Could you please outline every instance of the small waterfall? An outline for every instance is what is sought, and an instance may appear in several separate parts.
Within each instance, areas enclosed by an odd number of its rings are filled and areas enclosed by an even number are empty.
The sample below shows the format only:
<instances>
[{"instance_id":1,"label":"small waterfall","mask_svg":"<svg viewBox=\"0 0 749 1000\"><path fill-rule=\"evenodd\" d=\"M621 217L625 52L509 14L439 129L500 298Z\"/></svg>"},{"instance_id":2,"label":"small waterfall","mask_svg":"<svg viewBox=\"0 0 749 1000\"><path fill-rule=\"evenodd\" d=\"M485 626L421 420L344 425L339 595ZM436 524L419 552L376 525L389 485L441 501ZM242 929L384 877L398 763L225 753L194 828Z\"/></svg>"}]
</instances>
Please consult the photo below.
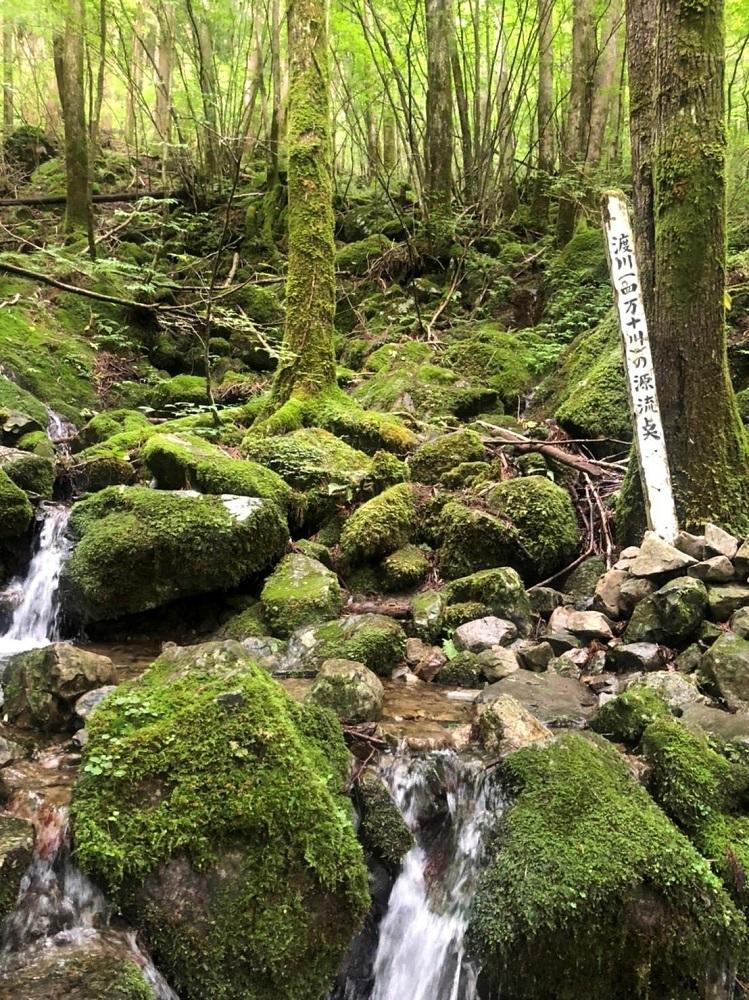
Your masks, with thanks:
<instances>
[{"instance_id":1,"label":"small waterfall","mask_svg":"<svg viewBox=\"0 0 749 1000\"><path fill-rule=\"evenodd\" d=\"M33 859L21 883L17 907L0 926L0 978L12 978L15 971L34 963L35 959L55 948L61 948L61 955L70 954L75 948L109 953L115 958L128 958L136 962L146 980L151 986L156 1000L180 1000L138 944L133 930L111 928L109 921L109 908L103 894L71 861L66 810L44 802L35 817L36 837Z\"/></svg>"},{"instance_id":2,"label":"small waterfall","mask_svg":"<svg viewBox=\"0 0 749 1000\"><path fill-rule=\"evenodd\" d=\"M76 426L51 409L47 407L48 420L47 434L52 443L56 446L56 450L60 453L67 454L69 450L70 443L77 434L77 430Z\"/></svg>"},{"instance_id":3,"label":"small waterfall","mask_svg":"<svg viewBox=\"0 0 749 1000\"><path fill-rule=\"evenodd\" d=\"M15 580L8 589L19 591L22 596L14 611L11 623L5 635L0 637L0 658L48 644L58 638L58 583L63 564L69 551L69 542L65 534L69 516L69 508L60 504L42 504L41 509L41 527L38 533L34 552L25 577Z\"/></svg>"},{"instance_id":4,"label":"small waterfall","mask_svg":"<svg viewBox=\"0 0 749 1000\"><path fill-rule=\"evenodd\" d=\"M382 921L373 969L374 983L370 1000L477 1000L477 970L466 958L463 946L469 907L475 887L486 833L501 807L501 800L479 761L463 761L455 753L442 753L419 757L398 756L383 771L383 776L417 843L405 858L389 899L387 912Z\"/></svg>"}]
</instances>

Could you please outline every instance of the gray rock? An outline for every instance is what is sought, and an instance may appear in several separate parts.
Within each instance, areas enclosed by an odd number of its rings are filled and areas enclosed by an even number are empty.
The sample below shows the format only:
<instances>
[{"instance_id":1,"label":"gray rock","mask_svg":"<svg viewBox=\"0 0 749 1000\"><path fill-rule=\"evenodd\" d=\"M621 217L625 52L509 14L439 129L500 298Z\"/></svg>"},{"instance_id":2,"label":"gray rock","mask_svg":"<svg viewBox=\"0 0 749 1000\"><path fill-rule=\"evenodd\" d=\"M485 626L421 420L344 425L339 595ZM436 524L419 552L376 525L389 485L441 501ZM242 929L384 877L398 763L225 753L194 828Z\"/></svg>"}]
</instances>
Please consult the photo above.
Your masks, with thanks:
<instances>
[{"instance_id":1,"label":"gray rock","mask_svg":"<svg viewBox=\"0 0 749 1000\"><path fill-rule=\"evenodd\" d=\"M613 567L614 569L628 571L630 568L634 560L639 556L640 550L638 546L629 546L621 551L619 558Z\"/></svg>"},{"instance_id":2,"label":"gray rock","mask_svg":"<svg viewBox=\"0 0 749 1000\"><path fill-rule=\"evenodd\" d=\"M533 671L541 672L547 669L549 664L554 657L554 651L550 643L545 641L537 642L530 640L521 640L511 646L522 668Z\"/></svg>"},{"instance_id":3,"label":"gray rock","mask_svg":"<svg viewBox=\"0 0 749 1000\"><path fill-rule=\"evenodd\" d=\"M695 559L671 545L652 532L646 532L645 537L638 554L629 568L631 573L636 576L647 577L676 573L684 570L695 563Z\"/></svg>"},{"instance_id":4,"label":"gray rock","mask_svg":"<svg viewBox=\"0 0 749 1000\"><path fill-rule=\"evenodd\" d=\"M674 541L674 546L691 557L699 561L705 559L706 550L705 535L695 535L681 530L677 535Z\"/></svg>"},{"instance_id":5,"label":"gray rock","mask_svg":"<svg viewBox=\"0 0 749 1000\"><path fill-rule=\"evenodd\" d=\"M8 764L24 758L28 755L22 746L11 740L0 737L0 768Z\"/></svg>"},{"instance_id":6,"label":"gray rock","mask_svg":"<svg viewBox=\"0 0 749 1000\"><path fill-rule=\"evenodd\" d=\"M554 655L560 655L567 650L580 647L583 644L579 638L564 630L550 631L544 635L544 640L551 645Z\"/></svg>"},{"instance_id":7,"label":"gray rock","mask_svg":"<svg viewBox=\"0 0 749 1000\"><path fill-rule=\"evenodd\" d=\"M653 594L657 589L657 585L651 580L641 577L634 577L628 574L628 577L622 584L620 588L620 597L624 612L624 617L630 616L633 610L640 602Z\"/></svg>"},{"instance_id":8,"label":"gray rock","mask_svg":"<svg viewBox=\"0 0 749 1000\"><path fill-rule=\"evenodd\" d=\"M565 582L565 592L572 596L574 600L593 596L597 581L606 568L603 559L597 555L592 555L587 558L569 574Z\"/></svg>"},{"instance_id":9,"label":"gray rock","mask_svg":"<svg viewBox=\"0 0 749 1000\"><path fill-rule=\"evenodd\" d=\"M28 821L6 814L0 814L0 921L14 909L22 878L32 859L35 836L33 825Z\"/></svg>"},{"instance_id":10,"label":"gray rock","mask_svg":"<svg viewBox=\"0 0 749 1000\"><path fill-rule=\"evenodd\" d=\"M520 667L517 655L514 650L498 646L478 653L478 659L483 676L489 683L497 682L517 671Z\"/></svg>"},{"instance_id":11,"label":"gray rock","mask_svg":"<svg viewBox=\"0 0 749 1000\"><path fill-rule=\"evenodd\" d=\"M656 671L634 677L628 682L627 687L643 687L651 689L663 699L672 711L677 713L684 710L689 705L706 702L705 698L699 691L693 677L670 671Z\"/></svg>"},{"instance_id":12,"label":"gray rock","mask_svg":"<svg viewBox=\"0 0 749 1000\"><path fill-rule=\"evenodd\" d=\"M689 575L707 582L720 583L724 583L733 580L735 573L733 563L724 555L717 555L689 567L688 572Z\"/></svg>"},{"instance_id":13,"label":"gray rock","mask_svg":"<svg viewBox=\"0 0 749 1000\"><path fill-rule=\"evenodd\" d=\"M705 527L705 532L706 554L711 555L721 555L725 556L730 560L734 558L737 553L739 547L739 543L738 539L715 524L707 523Z\"/></svg>"},{"instance_id":14,"label":"gray rock","mask_svg":"<svg viewBox=\"0 0 749 1000\"><path fill-rule=\"evenodd\" d=\"M740 546L733 561L737 574L744 579L749 575L749 540L745 540Z\"/></svg>"},{"instance_id":15,"label":"gray rock","mask_svg":"<svg viewBox=\"0 0 749 1000\"><path fill-rule=\"evenodd\" d=\"M606 663L610 669L621 671L639 671L646 672L660 670L664 666L665 658L662 648L657 643L643 642L636 642L612 646L607 650Z\"/></svg>"},{"instance_id":16,"label":"gray rock","mask_svg":"<svg viewBox=\"0 0 749 1000\"><path fill-rule=\"evenodd\" d=\"M707 602L707 591L702 581L686 576L682 576L670 581L648 598L640 602L636 607L624 634L624 642L629 643L637 642L678 643L686 641L696 632L703 618Z\"/></svg>"},{"instance_id":17,"label":"gray rock","mask_svg":"<svg viewBox=\"0 0 749 1000\"><path fill-rule=\"evenodd\" d=\"M519 670L502 680L484 689L476 698L477 704L489 704L501 695L510 695L547 726L583 727L597 704L597 698L580 682L553 672L537 673L524 670Z\"/></svg>"},{"instance_id":18,"label":"gray rock","mask_svg":"<svg viewBox=\"0 0 749 1000\"><path fill-rule=\"evenodd\" d=\"M738 609L749 605L749 586L737 583L712 586L708 587L708 599L710 616L714 621L721 622L727 621Z\"/></svg>"},{"instance_id":19,"label":"gray rock","mask_svg":"<svg viewBox=\"0 0 749 1000\"><path fill-rule=\"evenodd\" d=\"M287 647L286 642L271 636L256 636L243 639L240 643L244 648L262 668L271 673L275 672Z\"/></svg>"},{"instance_id":20,"label":"gray rock","mask_svg":"<svg viewBox=\"0 0 749 1000\"><path fill-rule=\"evenodd\" d=\"M743 607L738 610L731 616L730 623L730 627L736 634L745 639L749 639L749 607Z\"/></svg>"},{"instance_id":21,"label":"gray rock","mask_svg":"<svg viewBox=\"0 0 749 1000\"><path fill-rule=\"evenodd\" d=\"M589 650L585 648L568 650L550 662L548 669L564 677L569 677L577 679L581 677L583 672L587 667L590 659Z\"/></svg>"},{"instance_id":22,"label":"gray rock","mask_svg":"<svg viewBox=\"0 0 749 1000\"><path fill-rule=\"evenodd\" d=\"M457 649L477 653L498 645L507 645L517 637L518 630L514 623L494 616L489 616L463 624L456 629L453 640Z\"/></svg>"},{"instance_id":23,"label":"gray rock","mask_svg":"<svg viewBox=\"0 0 749 1000\"><path fill-rule=\"evenodd\" d=\"M623 570L611 569L603 574L596 583L594 594L594 607L610 618L619 619L627 613L628 608L622 597L622 585L631 578L628 572Z\"/></svg>"},{"instance_id":24,"label":"gray rock","mask_svg":"<svg viewBox=\"0 0 749 1000\"><path fill-rule=\"evenodd\" d=\"M503 694L486 703L478 702L474 704L474 723L480 742L484 749L506 754L552 736L552 732L519 701L510 695Z\"/></svg>"},{"instance_id":25,"label":"gray rock","mask_svg":"<svg viewBox=\"0 0 749 1000\"><path fill-rule=\"evenodd\" d=\"M749 744L749 712L741 711L732 713L704 704L693 704L685 707L681 720L689 728L699 728L709 734L724 740Z\"/></svg>"},{"instance_id":26,"label":"gray rock","mask_svg":"<svg viewBox=\"0 0 749 1000\"><path fill-rule=\"evenodd\" d=\"M691 674L696 672L700 666L705 650L699 643L693 643L686 648L674 661L676 668L680 673L687 674Z\"/></svg>"},{"instance_id":27,"label":"gray rock","mask_svg":"<svg viewBox=\"0 0 749 1000\"><path fill-rule=\"evenodd\" d=\"M734 633L728 632L715 642L711 648L704 654L700 667L701 672L715 684L730 709L749 710L749 642Z\"/></svg>"},{"instance_id":28,"label":"gray rock","mask_svg":"<svg viewBox=\"0 0 749 1000\"><path fill-rule=\"evenodd\" d=\"M440 647L427 644L418 639L407 639L406 650L406 658L414 674L427 683L433 679L447 662L447 657Z\"/></svg>"},{"instance_id":29,"label":"gray rock","mask_svg":"<svg viewBox=\"0 0 749 1000\"><path fill-rule=\"evenodd\" d=\"M700 625L697 635L697 640L706 647L710 645L722 635L724 630L718 624L705 620Z\"/></svg>"},{"instance_id":30,"label":"gray rock","mask_svg":"<svg viewBox=\"0 0 749 1000\"><path fill-rule=\"evenodd\" d=\"M566 602L566 595L554 588L541 586L531 588L528 592L528 596L532 612L547 620L555 609Z\"/></svg>"},{"instance_id":31,"label":"gray rock","mask_svg":"<svg viewBox=\"0 0 749 1000\"><path fill-rule=\"evenodd\" d=\"M77 717L84 722L86 722L91 713L101 702L110 693L116 689L116 685L104 685L104 686L90 690L77 699L74 708L74 712Z\"/></svg>"},{"instance_id":32,"label":"gray rock","mask_svg":"<svg viewBox=\"0 0 749 1000\"><path fill-rule=\"evenodd\" d=\"M340 659L329 659L324 662L306 698L320 706L332 709L343 722L354 723L377 721L382 717L384 690L382 683L376 674L360 662Z\"/></svg>"},{"instance_id":33,"label":"gray rock","mask_svg":"<svg viewBox=\"0 0 749 1000\"><path fill-rule=\"evenodd\" d=\"M612 631L609 623L602 613L594 611L579 611L566 606L555 609L549 622L549 632L565 631L584 639L589 640L595 639L608 640L612 638Z\"/></svg>"}]
</instances>

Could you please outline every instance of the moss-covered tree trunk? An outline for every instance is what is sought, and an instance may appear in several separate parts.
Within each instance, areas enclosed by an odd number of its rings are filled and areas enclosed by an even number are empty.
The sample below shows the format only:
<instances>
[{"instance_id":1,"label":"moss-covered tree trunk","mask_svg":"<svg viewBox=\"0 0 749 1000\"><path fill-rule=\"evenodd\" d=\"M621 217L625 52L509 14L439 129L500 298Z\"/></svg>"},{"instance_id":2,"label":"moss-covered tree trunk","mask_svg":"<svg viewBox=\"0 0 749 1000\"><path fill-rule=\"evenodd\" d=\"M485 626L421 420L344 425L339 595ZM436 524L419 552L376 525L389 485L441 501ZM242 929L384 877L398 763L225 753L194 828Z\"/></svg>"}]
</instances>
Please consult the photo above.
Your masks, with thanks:
<instances>
[{"instance_id":1,"label":"moss-covered tree trunk","mask_svg":"<svg viewBox=\"0 0 749 1000\"><path fill-rule=\"evenodd\" d=\"M425 154L426 168L426 198L428 213L434 220L447 217L450 211L452 182L453 137L453 100L450 58L452 25L452 14L450 0L426 0L427 82Z\"/></svg>"},{"instance_id":2,"label":"moss-covered tree trunk","mask_svg":"<svg viewBox=\"0 0 749 1000\"><path fill-rule=\"evenodd\" d=\"M741 530L749 526L749 485L746 443L728 373L725 327L725 221L724 14L722 0L659 0L655 69L654 149L655 286L652 333L655 366L678 514L683 526L701 526L708 518Z\"/></svg>"},{"instance_id":3,"label":"moss-covered tree trunk","mask_svg":"<svg viewBox=\"0 0 749 1000\"><path fill-rule=\"evenodd\" d=\"M287 124L288 170L288 266L286 292L286 321L282 354L273 389L273 404L277 406L294 396L309 397L336 386L333 328L335 301L335 258L332 188L327 0L292 0L288 13L289 88Z\"/></svg>"},{"instance_id":4,"label":"moss-covered tree trunk","mask_svg":"<svg viewBox=\"0 0 749 1000\"><path fill-rule=\"evenodd\" d=\"M71 234L82 233L87 235L92 256L94 252L90 169L85 105L84 70L85 10L84 0L68 0L64 32L60 48L61 62L59 73L60 96L63 115L65 142L66 198L65 231Z\"/></svg>"}]
</instances>

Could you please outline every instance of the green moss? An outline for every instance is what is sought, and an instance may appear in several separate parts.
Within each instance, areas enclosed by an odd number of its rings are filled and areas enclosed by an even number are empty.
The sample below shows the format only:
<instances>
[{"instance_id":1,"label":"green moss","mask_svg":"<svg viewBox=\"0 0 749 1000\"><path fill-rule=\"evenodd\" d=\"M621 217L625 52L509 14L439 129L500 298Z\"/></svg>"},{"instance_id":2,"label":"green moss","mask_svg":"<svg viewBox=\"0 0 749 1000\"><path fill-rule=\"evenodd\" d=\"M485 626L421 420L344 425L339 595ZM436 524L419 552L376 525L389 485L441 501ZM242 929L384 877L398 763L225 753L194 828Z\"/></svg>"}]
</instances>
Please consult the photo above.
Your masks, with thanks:
<instances>
[{"instance_id":1,"label":"green moss","mask_svg":"<svg viewBox=\"0 0 749 1000\"><path fill-rule=\"evenodd\" d=\"M452 334L453 341L446 351L444 357L446 365L477 383L494 389L506 404L515 405L519 396L530 388L532 377L531 371L532 355L528 341L507 332L492 323L482 323L476 326L457 327Z\"/></svg>"},{"instance_id":2,"label":"green moss","mask_svg":"<svg viewBox=\"0 0 749 1000\"><path fill-rule=\"evenodd\" d=\"M26 495L9 477L0 467L0 544L19 540L26 532L31 522L33 515L33 509Z\"/></svg>"},{"instance_id":3,"label":"green moss","mask_svg":"<svg viewBox=\"0 0 749 1000\"><path fill-rule=\"evenodd\" d=\"M550 745L526 748L505 758L500 774L514 801L502 816L488 866L482 874L472 909L469 930L470 946L502 993L523 1000L576 1000L581 996L602 996L615 1000L663 996L696 997L705 978L734 968L747 934L743 920L706 862L633 780L624 761L611 746L568 733Z\"/></svg>"},{"instance_id":4,"label":"green moss","mask_svg":"<svg viewBox=\"0 0 749 1000\"><path fill-rule=\"evenodd\" d=\"M24 433L17 441L17 447L22 450L30 452L43 458L53 460L55 457L55 449L47 434L41 430Z\"/></svg>"},{"instance_id":5,"label":"green moss","mask_svg":"<svg viewBox=\"0 0 749 1000\"><path fill-rule=\"evenodd\" d=\"M481 688L484 683L482 664L477 654L469 652L460 652L440 669L434 679L435 683L451 687L472 688Z\"/></svg>"},{"instance_id":6,"label":"green moss","mask_svg":"<svg viewBox=\"0 0 749 1000\"><path fill-rule=\"evenodd\" d=\"M146 610L186 595L231 589L272 564L286 548L289 529L274 503L253 498L240 498L230 510L220 498L158 491L140 487L111 487L75 505L69 525L78 541L64 571L63 584L69 606L86 620L98 620Z\"/></svg>"},{"instance_id":7,"label":"green moss","mask_svg":"<svg viewBox=\"0 0 749 1000\"><path fill-rule=\"evenodd\" d=\"M277 294L271 289L250 283L245 285L228 297L229 301L240 306L250 320L263 326L277 326L283 321L284 311Z\"/></svg>"},{"instance_id":8,"label":"green moss","mask_svg":"<svg viewBox=\"0 0 749 1000\"><path fill-rule=\"evenodd\" d=\"M407 543L416 528L416 498L413 488L408 484L400 484L390 488L362 505L347 521L342 532L340 543L342 555L348 562L365 561L389 554Z\"/></svg>"},{"instance_id":9,"label":"green moss","mask_svg":"<svg viewBox=\"0 0 749 1000\"><path fill-rule=\"evenodd\" d=\"M146 416L138 410L124 409L116 409L101 412L92 417L79 433L78 439L83 448L89 447L121 433L138 432L143 429L151 426Z\"/></svg>"},{"instance_id":10,"label":"green moss","mask_svg":"<svg viewBox=\"0 0 749 1000\"><path fill-rule=\"evenodd\" d=\"M444 473L440 478L439 483L448 489L456 490L466 488L483 479L488 478L492 467L487 461L471 461L463 462Z\"/></svg>"},{"instance_id":11,"label":"green moss","mask_svg":"<svg viewBox=\"0 0 749 1000\"><path fill-rule=\"evenodd\" d=\"M368 272L374 261L393 249L394 245L390 240L380 234L373 234L361 240L340 247L336 252L335 262L337 271L341 271L354 276L363 276Z\"/></svg>"},{"instance_id":12,"label":"green moss","mask_svg":"<svg viewBox=\"0 0 749 1000\"><path fill-rule=\"evenodd\" d=\"M216 639L231 639L239 641L252 637L263 637L268 635L269 629L263 617L262 610L259 604L253 604L252 606L236 613L224 621L215 634Z\"/></svg>"},{"instance_id":13,"label":"green moss","mask_svg":"<svg viewBox=\"0 0 749 1000\"><path fill-rule=\"evenodd\" d=\"M183 434L155 434L147 442L142 453L142 460L156 478L160 489L195 489L206 494L230 494L271 499L282 509L287 509L291 498L291 490L280 475L258 463L234 458L220 449L193 435Z\"/></svg>"},{"instance_id":14,"label":"green moss","mask_svg":"<svg viewBox=\"0 0 749 1000\"><path fill-rule=\"evenodd\" d=\"M280 476L295 489L305 490L337 483L355 488L361 485L371 471L371 462L367 456L325 430L317 428L301 428L285 435L266 437L248 435L243 441L242 452L248 458L265 465Z\"/></svg>"},{"instance_id":15,"label":"green moss","mask_svg":"<svg viewBox=\"0 0 749 1000\"><path fill-rule=\"evenodd\" d=\"M381 564L380 569L383 588L387 591L396 592L407 590L423 582L430 569L430 561L424 549L415 545L406 545L385 557Z\"/></svg>"},{"instance_id":16,"label":"green moss","mask_svg":"<svg viewBox=\"0 0 749 1000\"><path fill-rule=\"evenodd\" d=\"M414 839L383 781L375 774L367 770L362 773L356 786L357 796L362 815L359 835L365 850L371 852L377 860L393 872L398 869L404 857L414 845Z\"/></svg>"},{"instance_id":17,"label":"green moss","mask_svg":"<svg viewBox=\"0 0 749 1000\"><path fill-rule=\"evenodd\" d=\"M42 457L33 453L14 449L6 449L0 448L0 467L16 485L26 493L30 494L36 498L47 499L52 499L55 476L54 463L48 458Z\"/></svg>"},{"instance_id":18,"label":"green moss","mask_svg":"<svg viewBox=\"0 0 749 1000\"><path fill-rule=\"evenodd\" d=\"M393 619L377 614L350 615L315 627L312 633L315 642L314 659L316 665L321 665L325 660L332 659L350 660L362 663L380 676L389 676L394 666L404 658L406 640L405 632Z\"/></svg>"},{"instance_id":19,"label":"green moss","mask_svg":"<svg viewBox=\"0 0 749 1000\"><path fill-rule=\"evenodd\" d=\"M299 627L323 620L335 618L342 612L343 596L336 575L316 560L300 553L291 553L280 562L263 587L261 601L264 617L270 625L272 634L283 638L287 637Z\"/></svg>"},{"instance_id":20,"label":"green moss","mask_svg":"<svg viewBox=\"0 0 749 1000\"><path fill-rule=\"evenodd\" d=\"M576 515L569 493L544 476L527 476L506 481L491 491L487 498L490 509L508 519L512 525L521 556L526 556L520 565L532 578L545 578L571 561L580 543L580 535Z\"/></svg>"},{"instance_id":21,"label":"green moss","mask_svg":"<svg viewBox=\"0 0 749 1000\"><path fill-rule=\"evenodd\" d=\"M516 571L508 567L499 567L481 571L453 581L445 588L445 595L449 605L467 602L474 602L489 607L494 615L512 620L518 627L521 634L528 629L531 616L530 603L522 582Z\"/></svg>"},{"instance_id":22,"label":"green moss","mask_svg":"<svg viewBox=\"0 0 749 1000\"><path fill-rule=\"evenodd\" d=\"M0 375L0 417L4 423L10 415L15 414L25 416L30 423L34 423L41 429L47 426L48 416L45 406L32 394L4 375Z\"/></svg>"},{"instance_id":23,"label":"green moss","mask_svg":"<svg viewBox=\"0 0 749 1000\"><path fill-rule=\"evenodd\" d=\"M191 406L207 406L209 402L206 379L201 376L181 374L159 382L151 391L151 404L158 410L164 412Z\"/></svg>"},{"instance_id":24,"label":"green moss","mask_svg":"<svg viewBox=\"0 0 749 1000\"><path fill-rule=\"evenodd\" d=\"M516 541L516 533L509 522L482 509L474 509L456 501L449 501L435 519L434 533L439 545L439 564L443 576L448 579L464 576L480 570L504 564L515 564L524 565L528 561L522 559Z\"/></svg>"},{"instance_id":25,"label":"green moss","mask_svg":"<svg viewBox=\"0 0 749 1000\"><path fill-rule=\"evenodd\" d=\"M659 695L648 687L632 687L604 704L596 711L589 724L591 729L607 738L633 746L638 744L644 732L651 723L663 719L669 719L671 715L669 708Z\"/></svg>"},{"instance_id":26,"label":"green moss","mask_svg":"<svg viewBox=\"0 0 749 1000\"><path fill-rule=\"evenodd\" d=\"M492 611L488 605L477 601L465 601L448 605L445 609L443 620L443 628L449 634L463 624L491 615Z\"/></svg>"},{"instance_id":27,"label":"green moss","mask_svg":"<svg viewBox=\"0 0 749 1000\"><path fill-rule=\"evenodd\" d=\"M749 424L749 388L746 388L736 393L736 400L742 420L744 424Z\"/></svg>"},{"instance_id":28,"label":"green moss","mask_svg":"<svg viewBox=\"0 0 749 1000\"><path fill-rule=\"evenodd\" d=\"M409 462L413 478L422 483L433 484L438 482L443 475L464 462L482 462L485 454L481 439L475 431L461 430L440 437L433 441L423 444L411 457Z\"/></svg>"},{"instance_id":29,"label":"green moss","mask_svg":"<svg viewBox=\"0 0 749 1000\"><path fill-rule=\"evenodd\" d=\"M185 1000L315 1000L323 996L349 942L368 908L366 871L343 792L349 758L335 717L316 706L297 704L233 642L181 650L162 656L141 678L120 686L89 719L89 741L71 808L76 862L96 878L144 933L161 968ZM151 878L167 864L186 865L185 878L195 901L186 920L177 900L163 899L163 889L150 894Z\"/></svg>"}]
</instances>

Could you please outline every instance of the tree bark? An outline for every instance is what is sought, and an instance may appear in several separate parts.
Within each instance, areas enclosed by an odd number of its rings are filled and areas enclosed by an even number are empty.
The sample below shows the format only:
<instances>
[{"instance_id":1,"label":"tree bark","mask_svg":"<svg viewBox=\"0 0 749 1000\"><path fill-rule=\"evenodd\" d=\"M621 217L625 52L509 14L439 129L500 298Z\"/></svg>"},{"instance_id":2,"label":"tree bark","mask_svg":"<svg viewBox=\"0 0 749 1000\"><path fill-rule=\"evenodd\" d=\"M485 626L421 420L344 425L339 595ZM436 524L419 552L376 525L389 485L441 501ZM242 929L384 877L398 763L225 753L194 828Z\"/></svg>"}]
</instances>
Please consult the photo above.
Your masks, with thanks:
<instances>
[{"instance_id":1,"label":"tree bark","mask_svg":"<svg viewBox=\"0 0 749 1000\"><path fill-rule=\"evenodd\" d=\"M544 228L548 221L549 202L548 187L554 164L553 99L553 75L552 52L553 28L552 18L553 12L553 0L537 0L537 42L538 64L538 86L536 114L537 139L538 143L533 211L533 218L538 227Z\"/></svg>"},{"instance_id":2,"label":"tree bark","mask_svg":"<svg viewBox=\"0 0 749 1000\"><path fill-rule=\"evenodd\" d=\"M586 156L586 165L588 173L593 173L600 168L606 130L617 93L617 84L621 59L619 44L622 15L622 0L609 0L609 6L603 21L600 51L594 76L590 122Z\"/></svg>"},{"instance_id":3,"label":"tree bark","mask_svg":"<svg viewBox=\"0 0 749 1000\"><path fill-rule=\"evenodd\" d=\"M272 96L272 106L269 142L269 182L276 183L278 178L279 170L280 144L282 128L282 78L280 16L280 0L271 0L270 7L270 61Z\"/></svg>"},{"instance_id":4,"label":"tree bark","mask_svg":"<svg viewBox=\"0 0 749 1000\"><path fill-rule=\"evenodd\" d=\"M168 148L171 141L171 94L175 39L175 21L174 6L170 1L159 5L158 12L159 34L158 44L156 98L155 124L162 146L162 158L164 165L168 159Z\"/></svg>"},{"instance_id":5,"label":"tree bark","mask_svg":"<svg viewBox=\"0 0 749 1000\"><path fill-rule=\"evenodd\" d=\"M288 159L288 260L286 295L286 322L280 362L273 388L272 402L276 407L293 397L308 398L337 386L334 349L335 271L334 221L332 203L331 124L327 0L292 0L288 13L289 89L287 135Z\"/></svg>"},{"instance_id":6,"label":"tree bark","mask_svg":"<svg viewBox=\"0 0 749 1000\"><path fill-rule=\"evenodd\" d=\"M655 276L653 339L654 361L678 514L684 528L701 528L708 519L744 532L749 524L749 504L747 446L729 378L725 334L725 158L724 83L725 53L723 0L707 0L699 4L686 0L659 0L655 69L654 162Z\"/></svg>"},{"instance_id":7,"label":"tree bark","mask_svg":"<svg viewBox=\"0 0 749 1000\"><path fill-rule=\"evenodd\" d=\"M450 61L451 41L451 0L426 0L427 77L425 158L426 164L426 196L428 213L435 218L446 218L450 213L452 182L453 133L453 99Z\"/></svg>"},{"instance_id":8,"label":"tree bark","mask_svg":"<svg viewBox=\"0 0 749 1000\"><path fill-rule=\"evenodd\" d=\"M7 133L13 128L14 120L14 88L13 71L14 27L10 17L3 18L2 33L2 75L3 97L3 128Z\"/></svg>"}]
</instances>

